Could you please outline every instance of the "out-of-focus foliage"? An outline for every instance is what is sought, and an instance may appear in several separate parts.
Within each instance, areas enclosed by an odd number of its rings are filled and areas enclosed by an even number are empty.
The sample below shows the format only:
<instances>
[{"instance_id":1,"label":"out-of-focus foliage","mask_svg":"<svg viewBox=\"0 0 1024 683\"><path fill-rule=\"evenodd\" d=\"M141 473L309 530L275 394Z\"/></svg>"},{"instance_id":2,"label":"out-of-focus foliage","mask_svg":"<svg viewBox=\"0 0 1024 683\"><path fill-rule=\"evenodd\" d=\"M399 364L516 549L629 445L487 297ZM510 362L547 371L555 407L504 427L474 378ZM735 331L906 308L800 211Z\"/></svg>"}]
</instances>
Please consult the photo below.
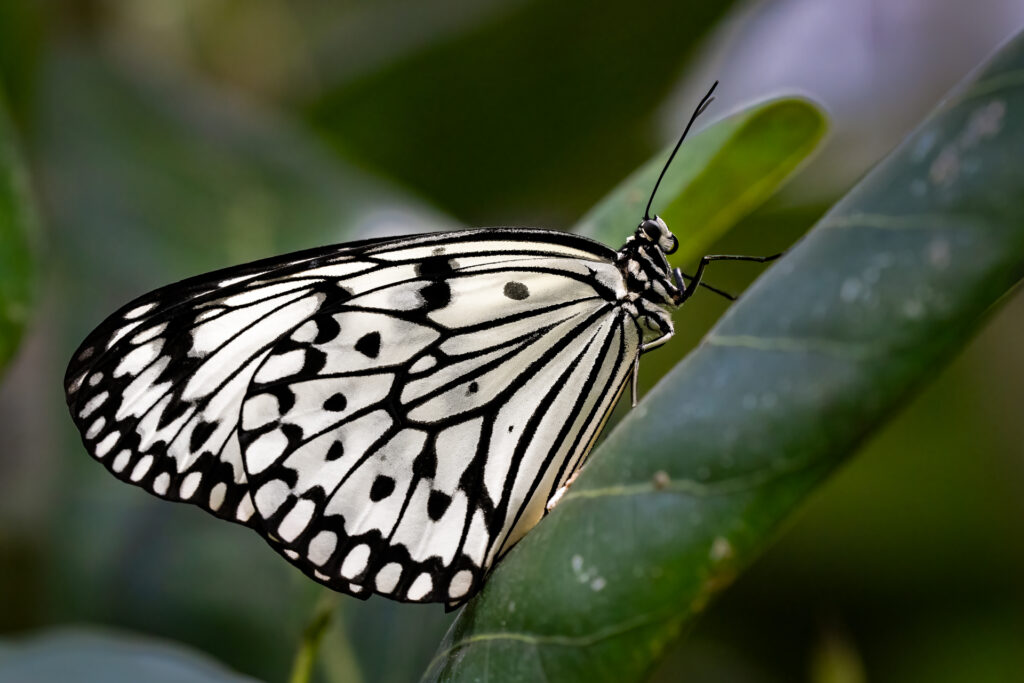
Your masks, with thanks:
<instances>
[{"instance_id":1,"label":"out-of-focus foliage","mask_svg":"<svg viewBox=\"0 0 1024 683\"><path fill-rule=\"evenodd\" d=\"M47 256L39 266L29 331L0 385L0 672L10 654L42 642L28 634L69 624L126 629L194 647L244 675L284 680L319 591L246 531L184 506L165 504L114 480L85 456L66 414L59 383L70 350L102 317L133 296L169 281L244 259L371 234L419 231L447 225L521 224L567 228L628 174L679 134L666 111L689 115L697 95L665 101L675 82L688 81L701 91L727 71L717 59L694 58L709 35L734 35L737 16L799 52L802 26L827 44L830 29L873 56L881 41L906 50L883 65L900 87L880 93L870 89L874 79L830 78L832 101L878 102L908 126L942 88L959 78L946 59L922 59L918 36L929 28L909 8L898 20L860 0L872 21L850 24L807 0L770 0L757 5L643 0L613 11L576 0L382 0L373 3L251 2L244 0L15 0L0 4L0 83L40 207ZM1024 668L1017 643L1024 639L1019 577L1024 575L1022 429L1016 407L1024 403L1021 301L1018 297L909 409L817 493L777 546L742 575L654 672L655 681L768 681L805 679L821 661L838 662L827 636L841 632L845 656L861 661L870 680L1007 680ZM344 599L326 634L314 677L321 681L411 681L423 673L452 618L436 608ZM781 251L812 224L835 197L793 209L762 189L750 203L727 207L713 251L764 254ZM677 363L728 306L704 292L676 316L677 337L642 364L642 392ZM689 222L714 211L714 194L772 174L774 155L761 171L741 162L736 183L716 181L668 214L681 239L692 239ZM961 21L931 36L977 47L999 0L960 4ZM733 102L762 102L737 78L727 78L703 126L733 112ZM755 49L758 69L780 87L771 96L805 94L786 85L792 63ZM738 293L760 269L741 265L713 270L711 283ZM804 68L830 74L841 53L825 49L799 61ZM860 120L892 141L903 133L872 107ZM763 150L785 150L787 127L746 139ZM715 167L694 163L687 145L676 163L703 172ZM775 7L788 11L789 30L777 30Z\"/></svg>"},{"instance_id":2,"label":"out-of-focus foliage","mask_svg":"<svg viewBox=\"0 0 1024 683\"><path fill-rule=\"evenodd\" d=\"M0 645L0 683L65 683L72 680L81 683L110 683L114 681L136 681L150 683L254 683L254 679L233 674L207 657L181 647L120 635L70 631L53 633L25 642L11 642Z\"/></svg>"},{"instance_id":3,"label":"out-of-focus foliage","mask_svg":"<svg viewBox=\"0 0 1024 683\"><path fill-rule=\"evenodd\" d=\"M650 116L684 57L731 3L640 0L616 11L601 10L586 0L565 0L553 3L534 0L495 20L390 65L386 69L307 99L311 120L339 150L359 157L425 192L451 211L477 224L523 224L565 228L608 188L649 155L641 152L651 141Z\"/></svg>"},{"instance_id":4,"label":"out-of-focus foliage","mask_svg":"<svg viewBox=\"0 0 1024 683\"><path fill-rule=\"evenodd\" d=\"M0 376L16 349L29 316L35 267L35 256L31 242L36 233L35 212L29 193L27 170L24 166L5 107L5 102L0 95Z\"/></svg>"}]
</instances>

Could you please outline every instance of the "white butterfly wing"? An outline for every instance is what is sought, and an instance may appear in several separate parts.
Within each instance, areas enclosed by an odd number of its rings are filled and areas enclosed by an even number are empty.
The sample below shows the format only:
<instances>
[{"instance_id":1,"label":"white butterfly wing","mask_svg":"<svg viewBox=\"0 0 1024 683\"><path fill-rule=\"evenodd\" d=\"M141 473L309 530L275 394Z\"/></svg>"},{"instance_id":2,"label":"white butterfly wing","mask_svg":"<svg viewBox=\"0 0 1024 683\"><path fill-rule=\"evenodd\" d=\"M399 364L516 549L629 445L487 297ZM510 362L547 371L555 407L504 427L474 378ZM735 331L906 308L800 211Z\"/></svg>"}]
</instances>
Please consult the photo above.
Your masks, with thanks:
<instances>
[{"instance_id":1,"label":"white butterfly wing","mask_svg":"<svg viewBox=\"0 0 1024 683\"><path fill-rule=\"evenodd\" d=\"M87 340L68 373L69 404L89 451L117 475L168 499L185 500L255 528L297 566L333 588L364 597L374 591L400 600L458 602L472 594L494 561L539 520L551 495L581 464L627 378L640 341L636 323L616 305L625 287L608 249L583 239L544 231L507 229L432 235L319 250L214 275L161 290L117 313Z\"/></svg>"}]
</instances>

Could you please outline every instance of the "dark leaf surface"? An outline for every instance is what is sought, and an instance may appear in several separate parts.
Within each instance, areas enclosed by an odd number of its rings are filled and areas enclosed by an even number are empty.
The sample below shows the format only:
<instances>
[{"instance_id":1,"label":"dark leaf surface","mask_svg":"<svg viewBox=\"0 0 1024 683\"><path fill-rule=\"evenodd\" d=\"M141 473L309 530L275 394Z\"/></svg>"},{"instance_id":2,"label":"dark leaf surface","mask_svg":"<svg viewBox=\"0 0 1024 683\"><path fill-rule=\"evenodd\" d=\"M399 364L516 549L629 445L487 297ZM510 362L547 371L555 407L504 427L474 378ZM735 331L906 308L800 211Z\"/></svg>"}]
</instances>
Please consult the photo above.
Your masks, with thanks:
<instances>
[{"instance_id":1,"label":"dark leaf surface","mask_svg":"<svg viewBox=\"0 0 1024 683\"><path fill-rule=\"evenodd\" d=\"M1017 152L1024 147L1024 40L1017 38L953 94L940 109L828 213L807 236L757 282L684 362L675 367L610 436L558 508L505 559L480 595L460 614L427 675L428 680L487 680L627 681L642 679L664 649L723 587L767 545L782 523L816 486L971 336L991 308L1024 275L1024 171Z\"/></svg>"}]
</instances>

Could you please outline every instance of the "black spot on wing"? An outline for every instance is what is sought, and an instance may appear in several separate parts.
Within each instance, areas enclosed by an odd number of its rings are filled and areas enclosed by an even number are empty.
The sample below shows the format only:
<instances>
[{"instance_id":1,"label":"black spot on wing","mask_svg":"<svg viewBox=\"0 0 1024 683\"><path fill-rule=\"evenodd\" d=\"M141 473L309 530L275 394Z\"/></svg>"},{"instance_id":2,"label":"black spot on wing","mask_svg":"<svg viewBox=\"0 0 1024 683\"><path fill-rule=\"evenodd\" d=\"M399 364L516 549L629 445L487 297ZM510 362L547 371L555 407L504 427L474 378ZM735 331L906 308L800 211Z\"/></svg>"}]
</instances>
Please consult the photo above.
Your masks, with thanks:
<instances>
[{"instance_id":1,"label":"black spot on wing","mask_svg":"<svg viewBox=\"0 0 1024 683\"><path fill-rule=\"evenodd\" d=\"M385 475L379 475L372 484L370 492L370 499L374 502L378 502L385 499L391 495L395 489L395 480Z\"/></svg>"},{"instance_id":2,"label":"black spot on wing","mask_svg":"<svg viewBox=\"0 0 1024 683\"><path fill-rule=\"evenodd\" d=\"M423 308L430 310L436 310L447 306L451 301L451 289L447 282L443 281L435 281L420 289L419 294L423 302Z\"/></svg>"},{"instance_id":3,"label":"black spot on wing","mask_svg":"<svg viewBox=\"0 0 1024 683\"><path fill-rule=\"evenodd\" d=\"M364 355L370 358L375 358L379 355L381 342L381 338L379 332L372 332L365 335L358 340L355 345L355 349Z\"/></svg>"},{"instance_id":4,"label":"black spot on wing","mask_svg":"<svg viewBox=\"0 0 1024 683\"><path fill-rule=\"evenodd\" d=\"M433 521L437 521L441 519L451 503L452 497L442 491L432 490L428 499L427 510L429 516Z\"/></svg>"},{"instance_id":5,"label":"black spot on wing","mask_svg":"<svg viewBox=\"0 0 1024 683\"><path fill-rule=\"evenodd\" d=\"M516 281L510 281L505 284L503 291L504 294L507 298L515 300L523 300L529 297L529 289L524 283Z\"/></svg>"},{"instance_id":6,"label":"black spot on wing","mask_svg":"<svg viewBox=\"0 0 1024 683\"><path fill-rule=\"evenodd\" d=\"M335 441L329 448L325 456L326 461L334 461L340 459L344 453L343 445L341 441Z\"/></svg>"},{"instance_id":7,"label":"black spot on wing","mask_svg":"<svg viewBox=\"0 0 1024 683\"><path fill-rule=\"evenodd\" d=\"M215 430L218 423L201 421L193 430L190 439L190 449L193 453L198 452Z\"/></svg>"},{"instance_id":8,"label":"black spot on wing","mask_svg":"<svg viewBox=\"0 0 1024 683\"><path fill-rule=\"evenodd\" d=\"M339 392L334 394L324 402L323 407L326 410L334 412L340 412L345 410L347 406L347 399L344 394Z\"/></svg>"}]
</instances>

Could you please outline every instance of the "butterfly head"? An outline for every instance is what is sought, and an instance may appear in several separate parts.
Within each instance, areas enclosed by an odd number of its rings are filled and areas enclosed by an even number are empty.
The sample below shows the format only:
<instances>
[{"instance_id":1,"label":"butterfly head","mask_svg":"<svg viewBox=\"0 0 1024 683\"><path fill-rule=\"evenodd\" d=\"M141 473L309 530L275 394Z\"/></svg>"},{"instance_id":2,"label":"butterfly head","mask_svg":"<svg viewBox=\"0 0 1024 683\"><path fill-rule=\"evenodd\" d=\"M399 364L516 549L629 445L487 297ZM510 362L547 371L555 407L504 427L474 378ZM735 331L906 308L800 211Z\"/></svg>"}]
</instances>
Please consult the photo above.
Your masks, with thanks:
<instances>
[{"instance_id":1,"label":"butterfly head","mask_svg":"<svg viewBox=\"0 0 1024 683\"><path fill-rule=\"evenodd\" d=\"M674 253L678 247L678 240L670 230L664 221L660 217L656 216L653 218L644 219L637 228L636 235L638 240L654 245L667 255Z\"/></svg>"}]
</instances>

